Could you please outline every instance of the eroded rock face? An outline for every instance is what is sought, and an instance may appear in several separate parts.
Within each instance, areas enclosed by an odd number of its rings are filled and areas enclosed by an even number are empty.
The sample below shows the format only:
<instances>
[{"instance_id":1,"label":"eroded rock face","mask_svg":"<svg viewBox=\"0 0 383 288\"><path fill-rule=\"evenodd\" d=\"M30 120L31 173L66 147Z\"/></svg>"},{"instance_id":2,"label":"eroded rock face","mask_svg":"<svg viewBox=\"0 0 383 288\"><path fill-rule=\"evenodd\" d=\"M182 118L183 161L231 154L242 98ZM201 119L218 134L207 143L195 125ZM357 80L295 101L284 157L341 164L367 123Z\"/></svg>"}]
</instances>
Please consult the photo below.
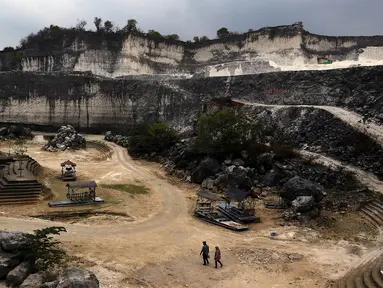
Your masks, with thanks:
<instances>
[{"instance_id":1,"label":"eroded rock face","mask_svg":"<svg viewBox=\"0 0 383 288\"><path fill-rule=\"evenodd\" d=\"M76 268L71 268L63 271L59 276L57 288L98 288L99 286L99 282L95 275L91 272L89 271Z\"/></svg>"}]
</instances>

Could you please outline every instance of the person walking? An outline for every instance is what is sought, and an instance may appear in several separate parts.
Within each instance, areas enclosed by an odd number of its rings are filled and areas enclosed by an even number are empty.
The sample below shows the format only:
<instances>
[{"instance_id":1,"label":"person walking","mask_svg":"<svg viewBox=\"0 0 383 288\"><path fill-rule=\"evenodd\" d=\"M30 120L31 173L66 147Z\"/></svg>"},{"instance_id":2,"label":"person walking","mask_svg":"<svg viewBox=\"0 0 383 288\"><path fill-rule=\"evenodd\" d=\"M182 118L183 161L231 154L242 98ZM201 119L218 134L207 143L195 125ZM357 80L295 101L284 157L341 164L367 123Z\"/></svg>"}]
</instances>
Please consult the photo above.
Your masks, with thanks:
<instances>
[{"instance_id":1,"label":"person walking","mask_svg":"<svg viewBox=\"0 0 383 288\"><path fill-rule=\"evenodd\" d=\"M215 264L215 268L217 268L217 267L218 262L221 266L222 268L223 266L223 265L220 260L221 260L221 252L218 246L216 246L215 249L215 258L214 256Z\"/></svg>"},{"instance_id":2,"label":"person walking","mask_svg":"<svg viewBox=\"0 0 383 288\"><path fill-rule=\"evenodd\" d=\"M207 241L203 241L203 246L201 250L200 255L202 255L203 259L203 265L208 265L209 263L209 247L206 242Z\"/></svg>"}]
</instances>

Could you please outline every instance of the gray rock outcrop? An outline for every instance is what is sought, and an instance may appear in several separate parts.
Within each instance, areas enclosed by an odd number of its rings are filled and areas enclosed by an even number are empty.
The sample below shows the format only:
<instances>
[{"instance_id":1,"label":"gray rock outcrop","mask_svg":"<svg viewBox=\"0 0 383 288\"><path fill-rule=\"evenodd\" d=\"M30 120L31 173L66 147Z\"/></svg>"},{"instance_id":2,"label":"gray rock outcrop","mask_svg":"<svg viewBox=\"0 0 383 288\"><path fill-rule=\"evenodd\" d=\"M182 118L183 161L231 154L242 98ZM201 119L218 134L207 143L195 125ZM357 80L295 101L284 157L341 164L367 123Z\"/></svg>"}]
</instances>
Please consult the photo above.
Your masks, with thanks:
<instances>
[{"instance_id":1,"label":"gray rock outcrop","mask_svg":"<svg viewBox=\"0 0 383 288\"><path fill-rule=\"evenodd\" d=\"M46 278L44 271L39 272L34 264L30 261L26 261L20 250L28 245L28 239L25 233L10 231L0 231L0 280L6 280L7 287L34 288L99 288L99 282L97 278L92 272L77 268L70 268L61 272L56 280Z\"/></svg>"},{"instance_id":2,"label":"gray rock outcrop","mask_svg":"<svg viewBox=\"0 0 383 288\"><path fill-rule=\"evenodd\" d=\"M300 177L296 176L285 183L280 193L281 198L290 206L294 200L300 196L312 196L316 203L321 202L323 198L327 195L322 186Z\"/></svg>"},{"instance_id":3,"label":"gray rock outcrop","mask_svg":"<svg viewBox=\"0 0 383 288\"><path fill-rule=\"evenodd\" d=\"M85 148L86 146L86 140L84 136L80 134L75 130L73 126L69 125L65 126L62 126L52 140L50 140L43 148L44 150L51 151L63 150L62 151L69 149L76 149Z\"/></svg>"},{"instance_id":4,"label":"gray rock outcrop","mask_svg":"<svg viewBox=\"0 0 383 288\"><path fill-rule=\"evenodd\" d=\"M84 270L76 268L69 268L71 269L67 269L62 272L58 279L58 284L56 288L98 288L99 286L99 282L95 275L91 272Z\"/></svg>"}]
</instances>

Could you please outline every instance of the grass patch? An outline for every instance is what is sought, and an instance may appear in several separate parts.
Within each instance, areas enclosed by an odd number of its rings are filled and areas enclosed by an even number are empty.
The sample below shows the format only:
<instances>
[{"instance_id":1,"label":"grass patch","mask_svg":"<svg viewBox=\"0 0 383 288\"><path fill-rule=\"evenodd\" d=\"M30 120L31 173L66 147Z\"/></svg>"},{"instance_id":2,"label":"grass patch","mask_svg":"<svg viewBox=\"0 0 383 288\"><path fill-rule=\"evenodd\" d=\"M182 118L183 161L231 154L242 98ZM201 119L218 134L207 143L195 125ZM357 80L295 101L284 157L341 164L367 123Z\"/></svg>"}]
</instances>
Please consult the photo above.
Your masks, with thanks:
<instances>
[{"instance_id":1,"label":"grass patch","mask_svg":"<svg viewBox=\"0 0 383 288\"><path fill-rule=\"evenodd\" d=\"M136 185L130 184L102 184L100 185L102 188L118 190L119 191L128 193L134 195L142 194L146 194L150 193L150 191L147 187L143 186Z\"/></svg>"}]
</instances>

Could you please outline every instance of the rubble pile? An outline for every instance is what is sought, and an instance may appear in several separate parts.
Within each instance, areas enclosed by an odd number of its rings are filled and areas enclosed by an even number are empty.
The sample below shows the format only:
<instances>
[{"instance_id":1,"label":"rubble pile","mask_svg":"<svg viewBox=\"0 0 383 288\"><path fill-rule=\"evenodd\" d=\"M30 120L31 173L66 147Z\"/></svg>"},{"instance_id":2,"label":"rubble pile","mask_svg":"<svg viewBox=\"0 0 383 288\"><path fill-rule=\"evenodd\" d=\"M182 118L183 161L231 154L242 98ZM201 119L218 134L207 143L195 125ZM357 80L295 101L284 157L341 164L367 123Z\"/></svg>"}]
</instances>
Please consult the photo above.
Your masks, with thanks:
<instances>
[{"instance_id":1,"label":"rubble pile","mask_svg":"<svg viewBox=\"0 0 383 288\"><path fill-rule=\"evenodd\" d=\"M86 148L86 140L84 136L78 133L77 132L71 125L66 125L68 126L62 126L59 130L57 134L43 147L44 150L51 151L55 151L59 150L63 151L69 149L77 149Z\"/></svg>"}]
</instances>

